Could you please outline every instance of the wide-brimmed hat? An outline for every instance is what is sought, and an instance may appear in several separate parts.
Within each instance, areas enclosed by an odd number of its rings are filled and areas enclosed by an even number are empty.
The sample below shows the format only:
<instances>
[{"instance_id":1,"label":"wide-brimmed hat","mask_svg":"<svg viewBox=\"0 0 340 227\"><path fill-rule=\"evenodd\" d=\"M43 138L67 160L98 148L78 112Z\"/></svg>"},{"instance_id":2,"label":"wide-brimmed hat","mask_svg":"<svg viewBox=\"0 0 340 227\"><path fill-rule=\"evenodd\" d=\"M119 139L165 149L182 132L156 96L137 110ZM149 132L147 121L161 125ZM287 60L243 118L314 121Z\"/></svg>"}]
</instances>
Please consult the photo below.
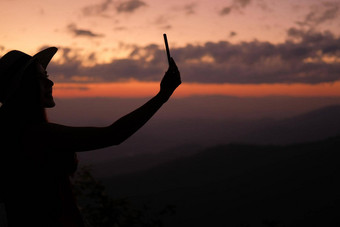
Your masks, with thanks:
<instances>
[{"instance_id":1,"label":"wide-brimmed hat","mask_svg":"<svg viewBox=\"0 0 340 227\"><path fill-rule=\"evenodd\" d=\"M58 49L55 47L50 47L43 50L32 56L17 50L14 50L7 53L0 59L0 107L16 92L19 87L21 79L24 73L28 66L36 60L41 64L44 69L45 69L57 51Z\"/></svg>"}]
</instances>

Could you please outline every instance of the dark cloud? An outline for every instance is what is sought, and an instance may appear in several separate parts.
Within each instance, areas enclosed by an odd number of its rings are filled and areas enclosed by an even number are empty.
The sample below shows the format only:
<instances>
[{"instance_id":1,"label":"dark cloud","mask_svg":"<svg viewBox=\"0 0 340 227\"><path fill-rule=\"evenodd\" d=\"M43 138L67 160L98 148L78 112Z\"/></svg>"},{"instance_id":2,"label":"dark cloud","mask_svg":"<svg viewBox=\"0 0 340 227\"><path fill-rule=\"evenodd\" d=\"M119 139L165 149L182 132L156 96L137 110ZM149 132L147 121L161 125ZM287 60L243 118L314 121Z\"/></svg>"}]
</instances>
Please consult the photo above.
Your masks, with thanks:
<instances>
[{"instance_id":1,"label":"dark cloud","mask_svg":"<svg viewBox=\"0 0 340 227\"><path fill-rule=\"evenodd\" d=\"M112 7L113 0L106 0L105 1L101 3L88 6L84 7L82 10L83 14L86 16L101 16L108 17L107 13Z\"/></svg>"},{"instance_id":2,"label":"dark cloud","mask_svg":"<svg viewBox=\"0 0 340 227\"><path fill-rule=\"evenodd\" d=\"M93 33L93 32L89 30L82 29L76 28L78 27L74 24L69 24L67 27L68 31L74 35L74 36L81 37L95 38L99 37L103 37L105 35L99 34Z\"/></svg>"},{"instance_id":3,"label":"dark cloud","mask_svg":"<svg viewBox=\"0 0 340 227\"><path fill-rule=\"evenodd\" d=\"M122 13L129 13L133 12L139 8L143 7L148 5L144 2L140 0L130 0L128 1L122 2L117 5L116 8L117 12Z\"/></svg>"},{"instance_id":4,"label":"dark cloud","mask_svg":"<svg viewBox=\"0 0 340 227\"><path fill-rule=\"evenodd\" d=\"M94 62L98 59L97 58L96 53L92 52L87 58L87 61Z\"/></svg>"},{"instance_id":5,"label":"dark cloud","mask_svg":"<svg viewBox=\"0 0 340 227\"><path fill-rule=\"evenodd\" d=\"M73 90L88 91L89 89L89 87L85 86L78 85L76 86L71 86L73 87L67 86L58 86L58 90Z\"/></svg>"},{"instance_id":6,"label":"dark cloud","mask_svg":"<svg viewBox=\"0 0 340 227\"><path fill-rule=\"evenodd\" d=\"M184 82L211 83L237 83L250 84L273 83L302 83L313 84L340 80L340 39L329 32L306 31L291 27L288 32L289 40L283 43L275 44L268 42L254 41L235 44L226 41L216 42L208 42L203 45L190 45L171 49L172 55L178 63ZM71 49L66 48L61 51L62 57L65 58L65 65L51 64L50 68L55 74L62 75L62 80L71 81L74 75L94 78L90 81L118 81L127 80L131 78L142 81L159 81L167 67L164 47L152 44L144 47L135 46L128 58L116 60L106 64L100 64L90 67L82 67L80 58L71 53Z\"/></svg>"},{"instance_id":7,"label":"dark cloud","mask_svg":"<svg viewBox=\"0 0 340 227\"><path fill-rule=\"evenodd\" d=\"M229 34L229 37L233 37L237 35L237 33L233 31L232 30Z\"/></svg>"},{"instance_id":8,"label":"dark cloud","mask_svg":"<svg viewBox=\"0 0 340 227\"><path fill-rule=\"evenodd\" d=\"M340 2L323 2L316 5L312 6L310 11L305 17L303 21L300 21L296 23L300 25L305 26L314 27L320 24L337 19L339 16L340 6Z\"/></svg>"},{"instance_id":9,"label":"dark cloud","mask_svg":"<svg viewBox=\"0 0 340 227\"><path fill-rule=\"evenodd\" d=\"M87 6L82 9L82 11L83 15L88 16L93 16L112 17L116 12L119 13L131 13L142 7L147 6L147 5L144 1L138 0L118 1L109 0L105 0L101 3Z\"/></svg>"},{"instance_id":10,"label":"dark cloud","mask_svg":"<svg viewBox=\"0 0 340 227\"><path fill-rule=\"evenodd\" d=\"M70 81L71 76L79 75L78 74L82 69L80 55L77 51L67 47L58 47L58 54L62 60L62 65L58 64L56 64L52 61L49 65L49 70L53 71L54 74L59 77L60 80ZM44 49L47 47L43 47L40 49Z\"/></svg>"},{"instance_id":11,"label":"dark cloud","mask_svg":"<svg viewBox=\"0 0 340 227\"><path fill-rule=\"evenodd\" d=\"M220 15L227 15L231 13L232 11L237 10L235 11L240 11L244 8L248 6L251 2L251 0L234 0L231 5L225 7L221 10L219 11Z\"/></svg>"},{"instance_id":12,"label":"dark cloud","mask_svg":"<svg viewBox=\"0 0 340 227\"><path fill-rule=\"evenodd\" d=\"M234 4L238 5L243 8L250 4L251 0L234 0Z\"/></svg>"},{"instance_id":13,"label":"dark cloud","mask_svg":"<svg viewBox=\"0 0 340 227\"><path fill-rule=\"evenodd\" d=\"M229 7L225 7L220 11L220 15L227 15L231 13L232 9L232 8L228 6Z\"/></svg>"}]
</instances>

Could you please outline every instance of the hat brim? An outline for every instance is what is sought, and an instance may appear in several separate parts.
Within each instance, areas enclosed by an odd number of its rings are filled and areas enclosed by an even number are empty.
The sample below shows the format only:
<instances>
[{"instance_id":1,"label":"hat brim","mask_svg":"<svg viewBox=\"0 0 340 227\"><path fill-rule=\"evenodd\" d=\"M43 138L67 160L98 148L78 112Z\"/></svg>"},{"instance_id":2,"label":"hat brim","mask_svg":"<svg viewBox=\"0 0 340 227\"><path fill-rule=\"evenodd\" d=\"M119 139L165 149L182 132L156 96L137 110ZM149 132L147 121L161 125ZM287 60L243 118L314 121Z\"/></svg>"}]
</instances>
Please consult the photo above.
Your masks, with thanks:
<instances>
[{"instance_id":1,"label":"hat brim","mask_svg":"<svg viewBox=\"0 0 340 227\"><path fill-rule=\"evenodd\" d=\"M39 62L43 67L45 70L47 67L47 66L57 51L58 49L55 47L50 47L48 48L43 50L39 52L33 56L32 60L37 59Z\"/></svg>"}]
</instances>

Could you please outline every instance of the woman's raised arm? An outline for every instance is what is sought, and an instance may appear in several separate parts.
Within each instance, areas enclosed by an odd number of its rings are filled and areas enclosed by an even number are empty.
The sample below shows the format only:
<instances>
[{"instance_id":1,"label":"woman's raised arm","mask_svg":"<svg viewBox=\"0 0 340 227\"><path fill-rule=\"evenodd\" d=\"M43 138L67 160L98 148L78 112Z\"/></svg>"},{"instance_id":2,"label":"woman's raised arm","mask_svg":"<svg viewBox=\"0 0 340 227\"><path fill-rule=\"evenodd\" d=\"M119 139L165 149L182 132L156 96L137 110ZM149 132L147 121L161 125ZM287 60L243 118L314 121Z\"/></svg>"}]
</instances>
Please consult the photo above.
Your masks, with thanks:
<instances>
[{"instance_id":1,"label":"woman's raised arm","mask_svg":"<svg viewBox=\"0 0 340 227\"><path fill-rule=\"evenodd\" d=\"M181 83L180 73L173 59L170 60L170 65L161 82L160 86L160 90L156 96L140 107L132 112L124 116L109 126L105 127L72 127L51 123L45 123L37 125L32 125L24 131L23 137L23 144L29 146L35 147L40 146L41 149L45 149L63 152L63 151L74 152L93 150L122 143L144 125L160 108L170 97L175 90Z\"/></svg>"}]
</instances>

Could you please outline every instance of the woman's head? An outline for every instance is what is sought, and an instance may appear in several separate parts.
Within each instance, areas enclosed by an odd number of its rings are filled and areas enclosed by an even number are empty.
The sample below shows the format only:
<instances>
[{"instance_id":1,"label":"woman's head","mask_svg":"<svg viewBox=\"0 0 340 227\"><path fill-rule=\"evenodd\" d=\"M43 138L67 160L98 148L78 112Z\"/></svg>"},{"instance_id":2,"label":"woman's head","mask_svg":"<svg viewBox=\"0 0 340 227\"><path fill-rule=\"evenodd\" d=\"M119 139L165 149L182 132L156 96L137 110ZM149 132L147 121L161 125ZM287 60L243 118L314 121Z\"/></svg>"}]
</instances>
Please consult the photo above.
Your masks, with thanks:
<instances>
[{"instance_id":1,"label":"woman's head","mask_svg":"<svg viewBox=\"0 0 340 227\"><path fill-rule=\"evenodd\" d=\"M0 103L3 105L16 93L22 83L21 79L24 79L24 75L31 73L37 73L33 71L45 71L47 66L54 55L57 51L57 48L51 47L41 51L35 55L33 57L23 52L14 50L9 52L3 56L0 60ZM37 63L38 62L42 68L41 70L36 67ZM32 69L32 65L34 66Z\"/></svg>"},{"instance_id":2,"label":"woman's head","mask_svg":"<svg viewBox=\"0 0 340 227\"><path fill-rule=\"evenodd\" d=\"M56 48L49 48L40 52L32 57L20 51L12 51L3 56L0 60L0 102L3 104L0 108L0 112L3 117L5 116L8 118L27 121L36 121L40 119L46 119L44 107L45 108L53 107L55 104L52 95L52 90L53 82L47 78L48 76L46 70L47 65L57 50Z\"/></svg>"}]
</instances>

